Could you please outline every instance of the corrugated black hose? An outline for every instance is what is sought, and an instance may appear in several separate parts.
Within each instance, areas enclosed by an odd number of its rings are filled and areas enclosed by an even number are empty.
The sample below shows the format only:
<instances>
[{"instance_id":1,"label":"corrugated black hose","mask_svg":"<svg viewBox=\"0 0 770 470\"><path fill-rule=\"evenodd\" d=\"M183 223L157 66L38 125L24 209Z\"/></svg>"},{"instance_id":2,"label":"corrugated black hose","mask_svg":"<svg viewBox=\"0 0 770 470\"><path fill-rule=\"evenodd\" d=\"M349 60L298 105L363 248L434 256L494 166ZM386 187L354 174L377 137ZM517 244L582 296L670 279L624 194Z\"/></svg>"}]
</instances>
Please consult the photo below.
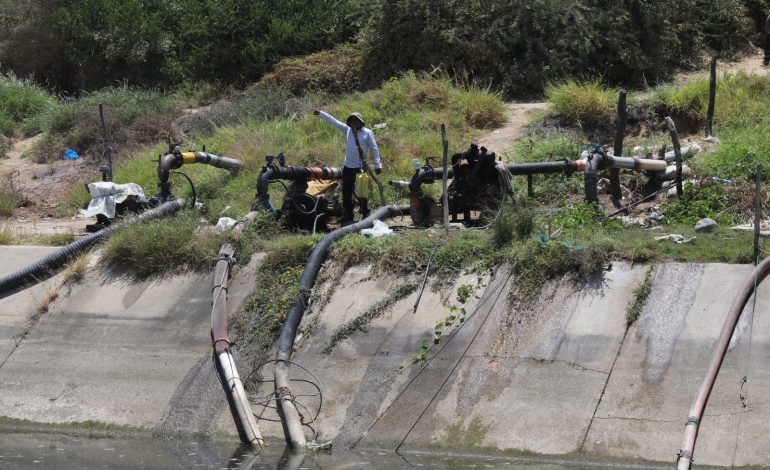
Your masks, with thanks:
<instances>
[{"instance_id":1,"label":"corrugated black hose","mask_svg":"<svg viewBox=\"0 0 770 470\"><path fill-rule=\"evenodd\" d=\"M405 205L400 206L388 205L379 208L368 217L356 223L342 227L327 234L315 247L309 257L299 282L300 292L295 303L290 306L279 336L279 351L290 352L293 346L298 327L304 314L307 299L322 265L325 260L332 243L348 234L357 232L362 229L372 227L375 220L386 220L409 212L409 206Z\"/></svg>"},{"instance_id":2,"label":"corrugated black hose","mask_svg":"<svg viewBox=\"0 0 770 470\"><path fill-rule=\"evenodd\" d=\"M89 247L99 240L118 231L124 227L136 223L172 214L185 207L185 199L178 198L171 201L166 202L157 207L131 217L120 223L113 224L95 233L90 234L71 243L51 253L27 267L0 279L0 293L13 289L26 284L35 282L53 270L61 267L77 254Z\"/></svg>"}]
</instances>

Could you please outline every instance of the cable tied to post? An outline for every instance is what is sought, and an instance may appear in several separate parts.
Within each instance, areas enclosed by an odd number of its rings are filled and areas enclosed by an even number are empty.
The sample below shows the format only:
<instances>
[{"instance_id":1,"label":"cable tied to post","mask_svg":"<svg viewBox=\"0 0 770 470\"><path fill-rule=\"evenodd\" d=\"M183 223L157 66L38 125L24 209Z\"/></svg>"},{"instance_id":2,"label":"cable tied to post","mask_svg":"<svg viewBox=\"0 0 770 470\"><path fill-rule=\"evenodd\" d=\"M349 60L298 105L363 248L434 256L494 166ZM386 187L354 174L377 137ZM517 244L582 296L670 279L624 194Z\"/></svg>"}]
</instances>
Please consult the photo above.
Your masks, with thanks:
<instances>
[{"instance_id":1,"label":"cable tied to post","mask_svg":"<svg viewBox=\"0 0 770 470\"><path fill-rule=\"evenodd\" d=\"M755 269L753 297L752 301L751 316L749 322L748 346L743 378L740 379L740 398L743 409L748 408L748 387L747 385L751 354L753 334L753 324L755 315L756 307L758 280L758 274ZM759 264L760 259L758 256L755 262L755 266Z\"/></svg>"}]
</instances>

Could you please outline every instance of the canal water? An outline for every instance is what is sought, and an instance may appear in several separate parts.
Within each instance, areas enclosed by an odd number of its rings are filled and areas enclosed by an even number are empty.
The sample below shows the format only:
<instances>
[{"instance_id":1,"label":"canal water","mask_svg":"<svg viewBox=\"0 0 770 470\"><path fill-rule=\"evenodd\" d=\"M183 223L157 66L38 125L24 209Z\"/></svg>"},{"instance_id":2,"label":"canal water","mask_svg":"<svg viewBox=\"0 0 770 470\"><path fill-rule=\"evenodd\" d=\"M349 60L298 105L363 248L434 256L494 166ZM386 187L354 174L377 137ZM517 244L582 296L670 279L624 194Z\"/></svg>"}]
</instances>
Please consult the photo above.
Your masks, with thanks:
<instances>
[{"instance_id":1,"label":"canal water","mask_svg":"<svg viewBox=\"0 0 770 470\"><path fill-rule=\"evenodd\" d=\"M293 455L279 446L267 447L260 455L256 455L247 448L223 441L189 441L176 439L92 438L53 434L0 433L0 470L29 469L211 469L234 470L266 469L289 470L319 470L374 469L393 470L402 468L455 469L560 470L590 469L599 467L520 462L488 457L463 457L436 455L399 455L392 452L380 452L376 451L354 452L337 449L327 452L309 453L303 456Z\"/></svg>"}]
</instances>

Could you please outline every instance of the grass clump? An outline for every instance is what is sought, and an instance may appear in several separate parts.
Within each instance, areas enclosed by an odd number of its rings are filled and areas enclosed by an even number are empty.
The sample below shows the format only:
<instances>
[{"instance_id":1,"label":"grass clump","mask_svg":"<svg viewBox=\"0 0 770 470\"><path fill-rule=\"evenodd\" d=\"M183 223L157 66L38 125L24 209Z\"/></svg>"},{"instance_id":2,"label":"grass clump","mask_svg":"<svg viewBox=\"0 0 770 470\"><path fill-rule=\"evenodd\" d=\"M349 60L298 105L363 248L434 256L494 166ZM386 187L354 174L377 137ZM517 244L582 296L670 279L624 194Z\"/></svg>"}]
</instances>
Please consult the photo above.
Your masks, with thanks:
<instances>
[{"instance_id":1,"label":"grass clump","mask_svg":"<svg viewBox=\"0 0 770 470\"><path fill-rule=\"evenodd\" d=\"M535 212L531 208L523 207L505 206L491 224L492 233L491 238L493 245L497 248L501 248L506 246L516 239L521 240L530 236L533 232L535 228Z\"/></svg>"},{"instance_id":2,"label":"grass clump","mask_svg":"<svg viewBox=\"0 0 770 470\"><path fill-rule=\"evenodd\" d=\"M2 188L4 189L0 189L0 217L10 217L13 213L19 203L19 196L18 192L11 189L6 189Z\"/></svg>"},{"instance_id":3,"label":"grass clump","mask_svg":"<svg viewBox=\"0 0 770 470\"><path fill-rule=\"evenodd\" d=\"M153 220L128 226L108 239L104 246L104 261L126 268L139 277L177 272L186 269L199 270L210 266L216 256L219 246L218 241L213 235L198 231L198 217L193 211L185 211L176 215L172 221L165 219Z\"/></svg>"},{"instance_id":4,"label":"grass clump","mask_svg":"<svg viewBox=\"0 0 770 470\"><path fill-rule=\"evenodd\" d=\"M545 92L546 97L550 104L554 115L563 117L575 123L599 124L611 122L614 116L616 103L619 90L615 88L610 88L603 85L600 79L584 80L569 79L563 82L553 82L546 85Z\"/></svg>"},{"instance_id":5,"label":"grass clump","mask_svg":"<svg viewBox=\"0 0 770 470\"><path fill-rule=\"evenodd\" d=\"M630 325L636 321L641 313L652 289L652 276L654 265L650 265L647 269L642 283L634 289L634 297L631 304L628 309L626 314L627 324Z\"/></svg>"},{"instance_id":6,"label":"grass clump","mask_svg":"<svg viewBox=\"0 0 770 470\"><path fill-rule=\"evenodd\" d=\"M524 138L517 141L514 146L513 161L518 163L539 162L561 160L565 158L574 159L578 157L583 149L583 143L580 137L576 133L569 132L552 135L546 135L542 133L533 133Z\"/></svg>"},{"instance_id":7,"label":"grass clump","mask_svg":"<svg viewBox=\"0 0 770 470\"><path fill-rule=\"evenodd\" d=\"M69 263L63 272L62 277L62 285L68 285L80 282L84 279L89 263L89 256L87 253L76 258Z\"/></svg>"},{"instance_id":8,"label":"grass clump","mask_svg":"<svg viewBox=\"0 0 770 470\"><path fill-rule=\"evenodd\" d=\"M48 287L45 291L42 297L38 299L35 305L35 311L37 315L42 314L47 312L50 308L53 303L61 294L58 288L52 288Z\"/></svg>"},{"instance_id":9,"label":"grass clump","mask_svg":"<svg viewBox=\"0 0 770 470\"><path fill-rule=\"evenodd\" d=\"M585 282L595 273L601 271L610 259L610 246L598 243L587 243L582 246L564 242L533 240L516 246L512 251L512 263L516 281L516 289L510 295L510 301L514 303L526 302L532 299L540 292L540 288L548 281L571 273L577 282Z\"/></svg>"},{"instance_id":10,"label":"grass clump","mask_svg":"<svg viewBox=\"0 0 770 470\"><path fill-rule=\"evenodd\" d=\"M45 136L31 151L31 158L38 163L46 163L59 159L63 151L69 148L75 149L84 157L100 158L104 151L98 105L103 103L106 124L110 143L119 155L139 146L166 140L169 135L174 118L181 113L180 103L174 96L154 90L142 90L124 86L106 88L90 94L76 102L55 104L25 123L28 133L45 132Z\"/></svg>"},{"instance_id":11,"label":"grass clump","mask_svg":"<svg viewBox=\"0 0 770 470\"><path fill-rule=\"evenodd\" d=\"M0 225L0 245L11 245L16 243L16 238L12 230L8 227L4 225Z\"/></svg>"},{"instance_id":12,"label":"grass clump","mask_svg":"<svg viewBox=\"0 0 770 470\"><path fill-rule=\"evenodd\" d=\"M31 120L55 106L55 99L51 94L44 90L29 79L21 79L12 74L1 74L0 79L0 133L10 137L26 121ZM26 134L30 133L23 125Z\"/></svg>"}]
</instances>

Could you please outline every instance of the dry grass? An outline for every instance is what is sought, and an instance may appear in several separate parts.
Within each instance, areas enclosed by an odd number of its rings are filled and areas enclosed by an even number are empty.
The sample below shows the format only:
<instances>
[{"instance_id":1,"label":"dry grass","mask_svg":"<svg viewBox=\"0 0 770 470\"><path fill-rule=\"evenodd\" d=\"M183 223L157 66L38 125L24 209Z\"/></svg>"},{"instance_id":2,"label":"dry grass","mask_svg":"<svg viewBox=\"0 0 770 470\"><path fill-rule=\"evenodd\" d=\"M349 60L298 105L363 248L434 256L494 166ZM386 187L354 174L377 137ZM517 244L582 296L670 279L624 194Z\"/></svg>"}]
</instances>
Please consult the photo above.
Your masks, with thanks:
<instances>
[{"instance_id":1,"label":"dry grass","mask_svg":"<svg viewBox=\"0 0 770 470\"><path fill-rule=\"evenodd\" d=\"M89 262L89 254L83 254L69 263L63 273L62 282L63 286L80 282L85 276Z\"/></svg>"},{"instance_id":2,"label":"dry grass","mask_svg":"<svg viewBox=\"0 0 770 470\"><path fill-rule=\"evenodd\" d=\"M300 95L305 93L322 91L336 94L350 92L355 90L360 86L363 61L361 52L351 45L345 44L331 50L323 51L305 56L285 59L276 65L270 73L266 75L254 86L258 89L279 86L286 87L294 93Z\"/></svg>"},{"instance_id":3,"label":"dry grass","mask_svg":"<svg viewBox=\"0 0 770 470\"><path fill-rule=\"evenodd\" d=\"M41 314L45 313L49 310L52 303L60 296L60 292L58 288L52 288L48 287L50 288L46 288L44 295L36 303L36 313Z\"/></svg>"},{"instance_id":4,"label":"dry grass","mask_svg":"<svg viewBox=\"0 0 770 470\"><path fill-rule=\"evenodd\" d=\"M0 225L0 245L10 245L15 244L16 238L12 230L8 227L4 225Z\"/></svg>"}]
</instances>

